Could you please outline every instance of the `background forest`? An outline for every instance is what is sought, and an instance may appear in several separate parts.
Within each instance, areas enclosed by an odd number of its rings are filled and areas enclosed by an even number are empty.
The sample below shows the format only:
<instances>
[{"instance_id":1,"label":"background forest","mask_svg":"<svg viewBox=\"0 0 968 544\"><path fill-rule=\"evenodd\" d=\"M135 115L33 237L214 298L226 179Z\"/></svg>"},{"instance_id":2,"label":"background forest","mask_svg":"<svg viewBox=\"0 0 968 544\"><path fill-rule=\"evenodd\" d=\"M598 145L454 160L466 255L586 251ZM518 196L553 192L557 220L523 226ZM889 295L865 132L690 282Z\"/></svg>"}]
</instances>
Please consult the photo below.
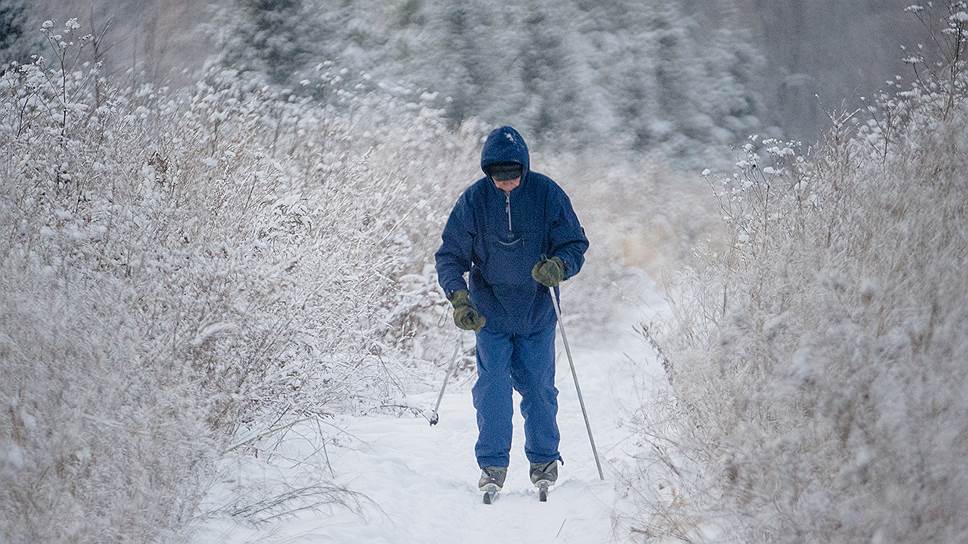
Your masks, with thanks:
<instances>
[{"instance_id":1,"label":"background forest","mask_svg":"<svg viewBox=\"0 0 968 544\"><path fill-rule=\"evenodd\" d=\"M926 31L902 11L910 3L894 0L871 2L773 2L749 0L646 2L527 1L497 9L489 2L436 0L365 1L257 0L158 3L129 0L93 3L80 0L5 1L7 36L23 34L25 39L6 38L10 58L23 58L42 43L34 31L45 18L84 15L99 32L108 29L102 49L107 73L134 69L134 77L158 84L183 84L192 80L206 64L217 62L237 70L262 74L274 83L295 87L323 61L344 72L341 77L396 93L425 91L434 94L452 123L472 116L491 124L512 118L530 135L555 146L604 146L680 160L702 158L759 130L812 142L829 122L825 111L858 104L902 72L903 46L925 41Z\"/></svg>"}]
</instances>

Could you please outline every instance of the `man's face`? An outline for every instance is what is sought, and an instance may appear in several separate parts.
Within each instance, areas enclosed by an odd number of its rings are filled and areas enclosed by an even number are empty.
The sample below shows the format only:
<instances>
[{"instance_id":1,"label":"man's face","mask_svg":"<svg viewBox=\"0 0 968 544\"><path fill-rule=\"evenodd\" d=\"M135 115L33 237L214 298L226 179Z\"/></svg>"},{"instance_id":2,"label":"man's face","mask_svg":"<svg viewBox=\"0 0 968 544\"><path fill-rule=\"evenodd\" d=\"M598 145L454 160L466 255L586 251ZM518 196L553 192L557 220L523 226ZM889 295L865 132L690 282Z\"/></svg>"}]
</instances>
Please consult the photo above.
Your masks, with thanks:
<instances>
[{"instance_id":1,"label":"man's face","mask_svg":"<svg viewBox=\"0 0 968 544\"><path fill-rule=\"evenodd\" d=\"M494 180L495 185L501 190L506 193L509 193L520 185L520 176L519 176L509 180Z\"/></svg>"}]
</instances>

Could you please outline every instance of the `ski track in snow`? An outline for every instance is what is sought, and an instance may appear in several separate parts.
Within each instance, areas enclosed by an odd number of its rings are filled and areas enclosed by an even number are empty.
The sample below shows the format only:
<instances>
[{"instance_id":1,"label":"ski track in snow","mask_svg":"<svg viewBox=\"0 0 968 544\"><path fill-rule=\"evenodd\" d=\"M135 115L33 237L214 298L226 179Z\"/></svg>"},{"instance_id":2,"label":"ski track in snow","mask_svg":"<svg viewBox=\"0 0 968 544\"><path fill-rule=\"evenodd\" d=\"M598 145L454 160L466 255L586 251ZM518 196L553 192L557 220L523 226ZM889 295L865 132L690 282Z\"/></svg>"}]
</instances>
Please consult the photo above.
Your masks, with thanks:
<instances>
[{"instance_id":1,"label":"ski track in snow","mask_svg":"<svg viewBox=\"0 0 968 544\"><path fill-rule=\"evenodd\" d=\"M520 398L515 391L514 431L508 479L495 504L485 506L476 485L479 472L473 453L477 430L470 390L474 377L463 376L451 381L439 411L439 424L431 428L426 419L382 415L339 418L337 425L346 431L338 447L328 446L337 483L364 495L361 514L332 505L255 528L224 519L209 521L195 540L200 543L219 542L436 543L469 544L503 542L605 543L625 540L612 532L612 508L616 498L614 473L635 451L632 432L621 423L663 379L653 354L632 329L633 320L616 326L608 336L584 340L578 325L566 323L580 383L607 481L599 480L566 355L559 334L556 379L559 395L560 450L565 462L547 503L538 502L537 491L528 479L528 462L523 452L524 436L519 407ZM436 399L436 390L408 396L406 404L431 409ZM292 451L291 458L305 452Z\"/></svg>"}]
</instances>

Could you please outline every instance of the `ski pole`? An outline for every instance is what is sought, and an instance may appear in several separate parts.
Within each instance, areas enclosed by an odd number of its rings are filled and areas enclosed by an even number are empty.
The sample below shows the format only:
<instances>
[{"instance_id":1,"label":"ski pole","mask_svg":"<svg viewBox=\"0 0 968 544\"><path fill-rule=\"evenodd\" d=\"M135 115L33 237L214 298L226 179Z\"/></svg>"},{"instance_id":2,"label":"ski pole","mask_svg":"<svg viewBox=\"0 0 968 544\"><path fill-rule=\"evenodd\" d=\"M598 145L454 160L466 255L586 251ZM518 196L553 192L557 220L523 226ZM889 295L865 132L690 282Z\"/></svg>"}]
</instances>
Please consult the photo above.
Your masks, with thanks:
<instances>
[{"instance_id":1,"label":"ski pole","mask_svg":"<svg viewBox=\"0 0 968 544\"><path fill-rule=\"evenodd\" d=\"M455 345L455 350L443 382L441 389L437 398L435 406L429 419L430 426L433 426L437 424L439 420L438 414L438 410L450 376L452 374L457 362L461 346L462 348L463 338L461 341Z\"/></svg>"},{"instance_id":2,"label":"ski pole","mask_svg":"<svg viewBox=\"0 0 968 544\"><path fill-rule=\"evenodd\" d=\"M595 444L586 409L580 387L575 367L565 331L558 299L554 289L555 288L548 286L551 295L555 312L557 317L558 325L562 337L576 389L591 447L601 481L604 481L604 476L598 453Z\"/></svg>"}]
</instances>

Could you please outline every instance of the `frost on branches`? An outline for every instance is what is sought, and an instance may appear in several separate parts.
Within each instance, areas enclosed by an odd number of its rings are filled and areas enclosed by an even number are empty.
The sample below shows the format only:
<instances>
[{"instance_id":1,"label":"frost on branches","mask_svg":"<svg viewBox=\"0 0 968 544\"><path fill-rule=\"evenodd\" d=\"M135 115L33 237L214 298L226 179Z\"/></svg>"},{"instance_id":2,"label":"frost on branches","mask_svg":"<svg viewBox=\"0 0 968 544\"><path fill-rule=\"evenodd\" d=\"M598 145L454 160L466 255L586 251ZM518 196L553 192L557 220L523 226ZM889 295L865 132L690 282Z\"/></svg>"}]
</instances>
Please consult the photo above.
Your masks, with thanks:
<instances>
[{"instance_id":1,"label":"frost on branches","mask_svg":"<svg viewBox=\"0 0 968 544\"><path fill-rule=\"evenodd\" d=\"M676 299L677 326L665 338L670 396L643 410L643 442L652 451L632 487L640 508L630 523L635 534L676 536L689 541L744 542L962 542L968 540L968 478L963 459L968 433L968 385L964 365L968 344L968 282L968 198L968 78L964 63L965 27L959 15L964 2L948 2L948 7L914 12L941 21L941 61L919 75L912 86L881 97L867 110L836 116L821 146L805 158L795 145L752 139L733 176L714 183L731 242L710 251L704 264L679 284Z\"/></svg>"},{"instance_id":2,"label":"frost on branches","mask_svg":"<svg viewBox=\"0 0 968 544\"><path fill-rule=\"evenodd\" d=\"M354 115L344 115L289 90L246 82L229 71L211 71L191 89L176 91L148 86L125 88L99 74L73 19L61 28L53 21L42 28L49 43L46 58L4 73L0 80L0 263L0 511L0 540L15 542L149 541L181 529L192 517L216 460L225 454L259 455L295 421L322 420L340 411L370 409L399 394L387 354L401 347L402 335L389 330L391 321L406 321L409 301L399 293L423 283L429 232L439 230L442 216L429 212L449 206L458 188L433 190L453 164L476 164L475 130L449 131L433 109L375 95L360 96L339 87L325 65L305 85L339 98ZM339 493L323 487L316 497L297 497L312 502L339 500Z\"/></svg>"}]
</instances>

